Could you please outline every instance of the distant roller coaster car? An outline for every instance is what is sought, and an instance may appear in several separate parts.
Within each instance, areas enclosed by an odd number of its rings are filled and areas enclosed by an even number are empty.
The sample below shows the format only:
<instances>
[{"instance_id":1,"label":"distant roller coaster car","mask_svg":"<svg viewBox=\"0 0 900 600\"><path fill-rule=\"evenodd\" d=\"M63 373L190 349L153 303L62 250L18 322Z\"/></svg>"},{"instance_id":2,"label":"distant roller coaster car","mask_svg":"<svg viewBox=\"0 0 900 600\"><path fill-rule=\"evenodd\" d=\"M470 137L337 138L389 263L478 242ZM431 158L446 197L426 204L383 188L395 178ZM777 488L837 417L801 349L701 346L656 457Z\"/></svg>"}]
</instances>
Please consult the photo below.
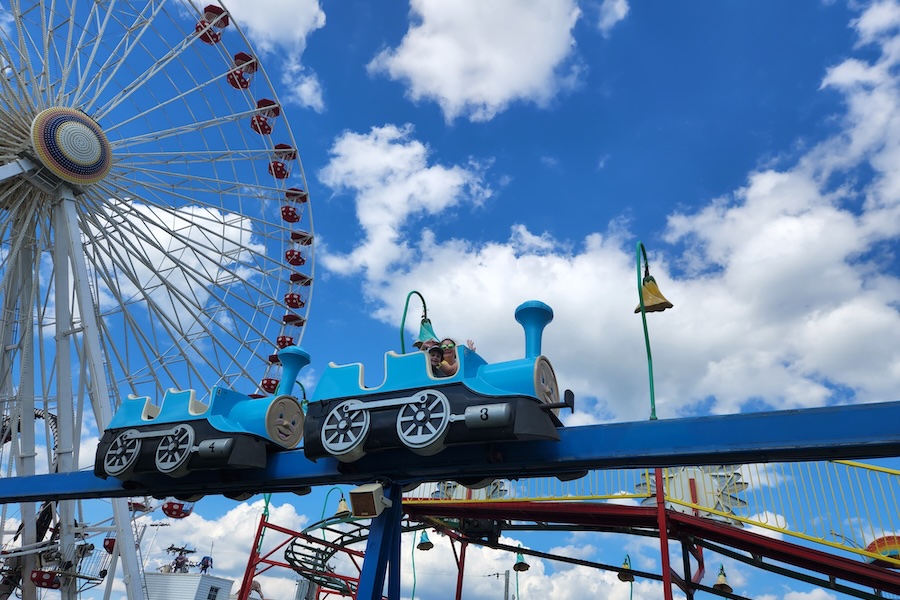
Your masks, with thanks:
<instances>
[{"instance_id":1,"label":"distant roller coaster car","mask_svg":"<svg viewBox=\"0 0 900 600\"><path fill-rule=\"evenodd\" d=\"M561 402L557 379L549 360L541 354L542 331L553 315L551 308L542 302L532 301L518 306L515 316L525 331L525 358L490 364L469 348L459 347L459 368L454 376L439 378L432 374L426 353L418 351L401 355L389 351L385 357L385 382L376 388L364 388L362 364L341 365L330 364L318 384L309 404L304 427L304 453L311 460L330 456L346 463L354 462L370 452L402 448L427 456L436 454L449 445L542 439L559 440L557 428L562 426L557 414L561 407L574 408L572 392L566 391Z\"/></svg>"}]
</instances>

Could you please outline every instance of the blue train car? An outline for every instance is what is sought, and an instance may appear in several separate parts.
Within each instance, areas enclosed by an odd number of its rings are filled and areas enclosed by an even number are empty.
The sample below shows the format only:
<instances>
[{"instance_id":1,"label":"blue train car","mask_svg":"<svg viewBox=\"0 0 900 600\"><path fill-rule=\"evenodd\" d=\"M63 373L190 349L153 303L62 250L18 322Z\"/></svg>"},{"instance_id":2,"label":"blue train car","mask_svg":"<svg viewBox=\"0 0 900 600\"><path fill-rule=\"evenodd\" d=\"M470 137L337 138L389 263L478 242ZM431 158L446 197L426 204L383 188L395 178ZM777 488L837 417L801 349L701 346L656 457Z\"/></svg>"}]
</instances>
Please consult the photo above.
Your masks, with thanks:
<instances>
[{"instance_id":1,"label":"blue train car","mask_svg":"<svg viewBox=\"0 0 900 600\"><path fill-rule=\"evenodd\" d=\"M572 392L566 391L562 402L553 366L541 353L542 330L552 319L552 309L542 302L532 301L518 306L515 316L526 332L524 358L489 365L474 351L459 346L459 370L451 377L434 377L426 353L418 351L401 355L389 351L385 357L385 381L376 388L365 388L362 364L329 365L319 382L308 406L304 430L304 453L311 460L330 456L346 463L354 462L369 452L401 448L426 456L436 454L449 445L541 439L559 440L557 428L562 426L557 414L561 407L573 408Z\"/></svg>"},{"instance_id":2,"label":"blue train car","mask_svg":"<svg viewBox=\"0 0 900 600\"><path fill-rule=\"evenodd\" d=\"M97 476L105 478L110 476L125 480L143 472L157 472L178 478L196 470L265 467L268 453L274 450L294 448L302 439L304 415L300 402L288 393L293 385L292 378L283 390L280 386L273 397L253 398L228 389L213 388L209 405L196 400L194 390L168 390L159 406L152 403L150 398L130 396L121 404L101 438L96 454L94 471ZM289 350L298 369L309 362L309 356L301 349L294 347Z\"/></svg>"}]
</instances>

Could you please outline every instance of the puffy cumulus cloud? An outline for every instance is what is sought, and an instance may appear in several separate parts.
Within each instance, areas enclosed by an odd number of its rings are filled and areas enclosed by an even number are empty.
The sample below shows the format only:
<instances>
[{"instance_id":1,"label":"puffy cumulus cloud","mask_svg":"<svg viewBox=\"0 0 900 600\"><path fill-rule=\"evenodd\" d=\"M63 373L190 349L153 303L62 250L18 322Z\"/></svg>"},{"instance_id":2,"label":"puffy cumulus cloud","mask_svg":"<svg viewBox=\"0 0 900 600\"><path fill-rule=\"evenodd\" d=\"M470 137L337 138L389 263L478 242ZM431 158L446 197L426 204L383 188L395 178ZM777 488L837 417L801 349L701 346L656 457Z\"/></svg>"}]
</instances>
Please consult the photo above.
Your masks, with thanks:
<instances>
[{"instance_id":1,"label":"puffy cumulus cloud","mask_svg":"<svg viewBox=\"0 0 900 600\"><path fill-rule=\"evenodd\" d=\"M743 186L695 211L670 214L662 239L649 243L651 271L676 309L647 316L653 347L657 410L661 416L735 412L766 407L782 409L891 399L900 383L900 351L892 341L900 335L900 319L893 299L900 297L900 283L883 249L900 238L900 38L895 27L876 27L878 10L892 15L900 3L873 3L854 23L861 41L874 45L874 58L850 58L823 73L822 87L842 95L847 111L838 117L840 132L810 148L792 164L763 168L749 173ZM560 384L579 396L579 413L566 419L572 424L643 418L648 414L647 364L640 318L631 314L635 303L634 240L622 221L579 240L564 240L553 234L510 222L509 238L477 243L463 239L438 239L423 220L452 207L463 211L462 202L482 188L478 176L463 167L433 167L423 162L424 146L412 139L410 128L386 127L366 135L344 134L323 177L328 185L357 194L357 213L366 235L362 247L325 261L326 267L347 273L366 265L366 290L377 318L395 324L408 289L423 292L438 335L476 339L479 353L491 361L513 358L521 353L522 335L511 315L516 304L536 297L553 306L556 318L544 332L544 352L553 361ZM410 39L436 27L431 5L417 4L424 17ZM443 185L417 185L421 179Z\"/></svg>"},{"instance_id":2,"label":"puffy cumulus cloud","mask_svg":"<svg viewBox=\"0 0 900 600\"><path fill-rule=\"evenodd\" d=\"M488 121L514 101L532 102L545 107L560 91L575 85L581 68L572 56L575 43L572 31L581 14L575 0L498 0L488 3L477 0L464 0L450 3L439 0L412 0L409 29L398 47L383 50L368 65L370 73L383 73L392 79L406 82L408 95L413 101L432 100L440 105L448 122L463 114L473 121Z\"/></svg>"},{"instance_id":3,"label":"puffy cumulus cloud","mask_svg":"<svg viewBox=\"0 0 900 600\"><path fill-rule=\"evenodd\" d=\"M859 34L859 44L868 44L885 35L893 33L900 27L900 7L893 0L881 0L872 4L858 19L854 20L853 24Z\"/></svg>"},{"instance_id":4,"label":"puffy cumulus cloud","mask_svg":"<svg viewBox=\"0 0 900 600\"><path fill-rule=\"evenodd\" d=\"M228 6L229 12L253 41L256 50L265 53L272 53L279 49L289 48L302 53L306 46L306 39L311 33L325 25L326 16L320 5L318 0L254 0L254 2L238 2Z\"/></svg>"},{"instance_id":5,"label":"puffy cumulus cloud","mask_svg":"<svg viewBox=\"0 0 900 600\"><path fill-rule=\"evenodd\" d=\"M281 81L288 93L284 97L285 101L313 109L317 112L321 112L325 109L322 87L315 73L307 69L292 56L285 62L281 77Z\"/></svg>"},{"instance_id":6,"label":"puffy cumulus cloud","mask_svg":"<svg viewBox=\"0 0 900 600\"><path fill-rule=\"evenodd\" d=\"M356 197L356 215L365 233L363 243L347 255L326 252L322 260L327 268L346 274L365 270L369 279L382 279L390 266L402 265L410 254L403 238L405 225L414 217L431 217L463 202L480 203L492 193L482 182L481 166L475 163L464 166L447 166L429 163L429 147L412 137L413 129L409 124L403 126L389 125L374 128L367 134L345 132L334 143L330 151L331 160L318 176L327 185L338 191L349 191Z\"/></svg>"},{"instance_id":7,"label":"puffy cumulus cloud","mask_svg":"<svg viewBox=\"0 0 900 600\"><path fill-rule=\"evenodd\" d=\"M563 546L555 546L546 551L549 554L571 558L585 560L593 560L597 552L597 548L589 544L571 544Z\"/></svg>"},{"instance_id":8,"label":"puffy cumulus cloud","mask_svg":"<svg viewBox=\"0 0 900 600\"><path fill-rule=\"evenodd\" d=\"M268 57L265 62L266 70L272 73L281 72L281 80L288 93L281 99L285 102L297 104L321 112L324 108L321 86L315 73L301 65L300 59L306 47L308 37L315 31L325 26L326 16L317 0L255 0L251 2L237 2L229 4L228 9L254 44L255 49ZM285 57L281 63L269 66L280 57Z\"/></svg>"},{"instance_id":9,"label":"puffy cumulus cloud","mask_svg":"<svg viewBox=\"0 0 900 600\"><path fill-rule=\"evenodd\" d=\"M600 30L604 37L608 37L613 27L627 16L630 8L627 0L603 0L600 6L600 14L598 24Z\"/></svg>"}]
</instances>

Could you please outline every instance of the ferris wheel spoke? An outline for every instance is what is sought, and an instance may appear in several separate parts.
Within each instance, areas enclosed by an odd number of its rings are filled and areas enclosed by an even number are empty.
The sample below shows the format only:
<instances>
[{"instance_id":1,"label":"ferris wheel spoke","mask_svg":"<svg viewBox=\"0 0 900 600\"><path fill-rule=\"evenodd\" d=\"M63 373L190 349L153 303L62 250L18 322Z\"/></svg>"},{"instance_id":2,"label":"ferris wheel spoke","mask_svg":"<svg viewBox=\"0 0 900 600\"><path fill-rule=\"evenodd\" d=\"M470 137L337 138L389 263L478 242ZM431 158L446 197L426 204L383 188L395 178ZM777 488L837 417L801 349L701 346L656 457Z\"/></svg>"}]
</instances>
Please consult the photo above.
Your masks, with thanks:
<instances>
[{"instance_id":1,"label":"ferris wheel spoke","mask_svg":"<svg viewBox=\"0 0 900 600\"><path fill-rule=\"evenodd\" d=\"M61 22L58 26L49 28L50 32L63 30L63 24L65 24L65 40L64 47L60 48L55 47L56 60L59 70L57 89L55 93L51 92L47 95L55 97L52 103L58 105L63 103L66 97L66 87L73 68L77 66L78 62L73 60L74 52L84 41L88 27L79 27L72 15L54 12L53 15L59 15ZM99 3L91 3L90 12L83 21L88 24L92 23L94 19L94 12L99 8ZM75 40L75 31L79 31L79 39ZM63 36L54 36L55 39ZM51 33L46 37L50 39Z\"/></svg>"},{"instance_id":2,"label":"ferris wheel spoke","mask_svg":"<svg viewBox=\"0 0 900 600\"><path fill-rule=\"evenodd\" d=\"M208 258L203 251L208 251L224 255L239 256L245 254L249 255L254 253L254 248L242 241L243 235L238 239L225 237L227 227L237 230L250 239L254 234L253 220L249 217L236 216L230 220L206 218L202 213L192 212L188 217L171 206L157 205L150 202L147 206L151 206L181 224L166 231L166 234L182 244L184 248L193 248L198 257ZM103 207L116 213L122 223L146 219L145 215L133 210L123 210L119 204L111 203ZM142 242L154 246L162 253L171 253L173 248L159 245L156 237L150 236L139 230L133 233L142 237ZM267 255L254 254L257 260L273 268L282 266L281 262ZM195 230L209 243L205 246L200 239L186 235L181 231L188 228ZM220 281L211 274L193 269L206 283ZM251 282L245 278L239 277L240 283L250 286ZM263 293L262 288L255 288L255 293ZM216 208L215 212L221 215L221 209ZM268 267L262 267L263 273L268 271ZM226 239L229 250L224 249ZM103 224L98 222L95 226L99 227ZM219 264L217 271L223 269ZM245 222L249 227L241 226Z\"/></svg>"},{"instance_id":3,"label":"ferris wheel spoke","mask_svg":"<svg viewBox=\"0 0 900 600\"><path fill-rule=\"evenodd\" d=\"M197 205L207 211L212 211L224 217L220 219L204 218L202 212L192 211L188 217L177 208L156 203L145 196L138 198L155 211L163 214L180 227L165 233L186 246L200 243L197 238L186 235L182 230L188 229L200 235L211 244L199 247L200 250L209 250L229 255L238 256L245 254L254 254L257 261L273 268L283 267L281 261L267 255L255 254L256 247L241 241L245 239L252 241L253 236L261 232L254 227L255 221L250 217L244 217L232 212L222 213L220 208ZM146 215L134 210L123 210L116 204L108 207L117 214L119 219L145 219ZM224 249L222 243L217 244L212 240L223 240L226 231L229 227L243 234L237 238L228 238L228 250ZM265 272L269 269L264 267ZM228 214L228 219L224 218Z\"/></svg>"},{"instance_id":4,"label":"ferris wheel spoke","mask_svg":"<svg viewBox=\"0 0 900 600\"><path fill-rule=\"evenodd\" d=\"M102 106L95 111L96 118L103 118L106 114L128 98L163 70L186 49L196 42L200 38L192 31L191 35L185 36L180 43L175 44L164 54L156 58L152 66L129 81L121 90ZM147 21L129 49L139 46L144 35L152 26L164 4L161 1L159 7ZM120 64L124 63L126 56L122 57Z\"/></svg>"},{"instance_id":5,"label":"ferris wheel spoke","mask_svg":"<svg viewBox=\"0 0 900 600\"><path fill-rule=\"evenodd\" d=\"M62 78L67 59L68 49L72 45L73 20L71 15L65 15L58 11L54 1L46 12L42 11L42 24L44 28L41 38L43 42L43 75L47 81L45 97L49 100L48 104L57 102L59 95L63 88ZM65 33L64 40L56 33ZM59 77L55 82L54 77Z\"/></svg>"},{"instance_id":6,"label":"ferris wheel spoke","mask_svg":"<svg viewBox=\"0 0 900 600\"><path fill-rule=\"evenodd\" d=\"M79 73L95 63L101 45L95 41L104 39L106 29L114 13L111 9L104 13L102 21L99 17L102 4L98 2L92 2L88 13L83 21L86 25L81 28L79 39L70 53L67 52L66 68L64 72L61 84L61 95L66 88L66 85L73 69L77 68ZM87 77L78 77L73 90L65 94L75 105L79 105L84 84L89 81ZM84 47L89 47L90 49L82 67L80 52ZM96 34L88 36L91 29L91 24L97 24ZM115 6L115 0L111 3ZM62 95L58 100L62 99Z\"/></svg>"},{"instance_id":7,"label":"ferris wheel spoke","mask_svg":"<svg viewBox=\"0 0 900 600\"><path fill-rule=\"evenodd\" d=\"M0 119L2 127L2 131L8 132L9 137L5 139L0 135L0 162L5 165L20 159L19 153L22 147L13 140L27 138L30 125L20 118L15 118L9 113L3 113ZM2 99L2 93L0 93L0 99Z\"/></svg>"},{"instance_id":8,"label":"ferris wheel spoke","mask_svg":"<svg viewBox=\"0 0 900 600\"><path fill-rule=\"evenodd\" d=\"M224 271L224 275L213 276L209 272L192 267L189 263L182 262L177 266L198 285L208 285L208 282L226 278L252 290L257 298L266 293L263 289L256 286L249 280L240 275L237 270L218 266L217 271ZM129 247L129 255L142 252L144 247L156 245L156 250L162 253L164 249L157 242L156 238L141 232L132 232L139 237L139 245L129 242L125 242ZM185 244L191 243L196 249L198 244L196 240L177 234L177 238ZM221 248L210 244L206 249L210 252L221 252ZM259 301L246 299L245 302L248 307L259 305ZM143 267L149 269L155 267L150 261L144 261ZM211 234L221 238L221 231L214 231ZM211 296L215 296L216 287L213 287ZM124 265L125 269L130 266L134 270L134 265ZM101 223L97 222L94 227L100 227Z\"/></svg>"},{"instance_id":9,"label":"ferris wheel spoke","mask_svg":"<svg viewBox=\"0 0 900 600\"><path fill-rule=\"evenodd\" d=\"M250 190L252 194L245 192L242 194L257 203L267 198L283 197L284 190L271 185L251 184L233 179L194 177L180 183L178 187L172 185L171 180L166 180L163 176L167 174L163 171L157 171L154 179L140 179L114 170L109 177L124 189L138 189L142 187L147 191L151 191L165 198L182 200L189 204L221 209L221 204L213 204L187 192L199 192L230 196L239 194L244 190ZM141 199L148 202L153 202L148 194L144 194ZM288 233L290 229L278 224L283 233ZM170 202L160 201L156 204L169 206Z\"/></svg>"},{"instance_id":10,"label":"ferris wheel spoke","mask_svg":"<svg viewBox=\"0 0 900 600\"><path fill-rule=\"evenodd\" d=\"M106 62L100 67L95 75L93 83L97 84L93 97L89 100L77 99L85 106L85 112L94 114L98 119L102 117L103 110L94 110L93 105L111 83L115 82L120 69L126 64L129 57L137 48L142 48L141 39L152 28L154 21L165 4L164 0L154 4L146 3L140 13L135 16L130 25L120 23L123 27L123 35L113 50L109 52ZM135 78L129 78L129 82L124 89L134 89ZM152 6L155 10L149 11Z\"/></svg>"},{"instance_id":11,"label":"ferris wheel spoke","mask_svg":"<svg viewBox=\"0 0 900 600\"><path fill-rule=\"evenodd\" d=\"M16 39L10 39L10 44L18 48L18 53L24 63L25 64L12 62L14 69L15 80L18 86L17 91L17 96L28 104L25 108L33 110L36 108L33 102L33 98L27 93L27 89L36 89L37 83L34 79L34 75L31 65L31 57L26 42L29 36L27 35L21 18L15 18L16 35ZM23 71L27 75L28 81L23 75Z\"/></svg>"},{"instance_id":12,"label":"ferris wheel spoke","mask_svg":"<svg viewBox=\"0 0 900 600\"><path fill-rule=\"evenodd\" d=\"M25 181L18 179L5 187L0 194L0 204L5 208L0 214L0 231L8 231L8 229L13 222L21 218L21 214L22 208L28 205L29 199L33 197L33 192ZM12 236L3 236L2 240L11 240Z\"/></svg>"},{"instance_id":13,"label":"ferris wheel spoke","mask_svg":"<svg viewBox=\"0 0 900 600\"><path fill-rule=\"evenodd\" d=\"M131 151L145 143L155 143L168 138L201 131L213 128L218 128L227 123L238 123L260 112L256 109L249 109L242 112L233 113L225 116L200 122L186 123L180 126L158 131L148 134L137 135L118 140L112 143L113 148L128 148L130 151L117 153L117 156L130 157L139 156L143 154ZM116 127L112 127L106 131L110 132L115 131ZM120 125L127 124L124 120ZM143 114L139 116L147 116Z\"/></svg>"},{"instance_id":14,"label":"ferris wheel spoke","mask_svg":"<svg viewBox=\"0 0 900 600\"><path fill-rule=\"evenodd\" d=\"M215 370L215 364L210 361L207 354L200 348L195 347L200 334L202 333L214 343L219 343L202 321L195 321L191 326L201 328L201 332L190 331L191 328L186 328L174 318L173 314L179 305L178 301L171 301L172 307L162 307L154 301L151 295L145 294L142 299L143 306L154 316L153 322L164 331L168 339L172 341L172 348L178 348L183 352L185 345L193 351L178 356L188 368L187 376L190 381L195 377L203 381L202 370L190 359L192 355L198 356L207 367ZM158 368L160 360L168 356L168 352L157 352L157 359L147 365L151 368ZM141 326L137 326L133 330L144 342L148 341ZM184 306L189 315L192 307L188 304ZM151 347L159 349L159 344L154 343ZM169 288L173 293L176 288ZM173 379L178 380L178 376Z\"/></svg>"},{"instance_id":15,"label":"ferris wheel spoke","mask_svg":"<svg viewBox=\"0 0 900 600\"><path fill-rule=\"evenodd\" d=\"M23 77L22 71L27 68L12 58L19 55L24 61L27 57L27 49L25 54L11 53L8 46L21 46L21 40L22 32L19 20L15 20L18 41L5 35L0 35L0 51L5 63L10 66L3 69L1 77L4 93L7 99L15 102L15 108L24 112L35 112L36 108L32 98L23 91L29 89L27 84ZM13 73L12 78L6 75L11 69ZM11 84L13 80L18 85L15 89ZM31 75L30 68L28 68L29 77Z\"/></svg>"},{"instance_id":16,"label":"ferris wheel spoke","mask_svg":"<svg viewBox=\"0 0 900 600\"><path fill-rule=\"evenodd\" d=\"M139 339L142 343L134 344L139 350L138 364L149 365L153 369L161 369L167 377L174 380L175 375L167 362L159 361L149 353L148 349L153 347L146 336L145 331L130 314L128 310L123 310L122 314L125 324L132 337L125 335L114 335L106 319L99 319L98 322L104 339L108 340ZM109 344L110 351L124 377L116 382L120 384L113 387L117 394L122 395L118 388L124 378L133 394L137 394L141 388L146 392L145 385L150 383L158 394L165 391L159 383L160 378L150 377L146 380L139 380L135 375L131 358L120 351L120 345L129 348L128 344Z\"/></svg>"},{"instance_id":17,"label":"ferris wheel spoke","mask_svg":"<svg viewBox=\"0 0 900 600\"><path fill-rule=\"evenodd\" d=\"M107 130L108 133L113 133L135 121L150 117L155 113L165 110L173 103L198 96L200 92L212 85L224 83L228 73L224 72L220 74L211 73L208 79L199 83L192 87L164 100L159 100L149 105L146 109L118 122ZM217 122L226 122L235 119L251 117L259 111L244 99L244 107L239 110L233 109L229 102L223 116L217 116ZM191 124L201 129L201 122ZM227 101L227 95L221 98L223 103ZM126 142L135 138L126 138Z\"/></svg>"},{"instance_id":18,"label":"ferris wheel spoke","mask_svg":"<svg viewBox=\"0 0 900 600\"><path fill-rule=\"evenodd\" d=\"M272 156L272 151L265 149L246 150L240 153L227 150L210 150L201 151L169 151L138 153L122 152L119 167L138 169L143 173L159 176L171 176L171 171L159 169L151 169L150 166L159 165L171 165L175 162L186 166L197 165L242 164L249 158L254 159L264 159ZM193 177L200 181L212 181L216 178L208 177ZM136 160L143 157L147 157L143 160Z\"/></svg>"},{"instance_id":19,"label":"ferris wheel spoke","mask_svg":"<svg viewBox=\"0 0 900 600\"><path fill-rule=\"evenodd\" d=\"M157 316L175 329L174 340L180 337L189 338L184 332L193 328L185 328L179 323L172 319L172 313L177 313L177 304L184 306L189 315L202 310L209 300L201 301L196 297L184 293L181 286L171 284L164 278L159 278L160 285L166 289L166 294L171 298L177 298L179 302L173 302L170 310L157 304L153 299L152 287L149 294L145 293L143 298L154 311ZM153 263L145 258L143 248L149 245L157 250L162 251L156 239L135 230L139 237L140 246L123 236L118 242L127 248L128 258L124 258L114 244L110 244L110 248L116 256L112 257L113 262L119 261L119 270L125 273L134 273L136 269L133 260L137 259L141 268L149 270L155 269ZM198 321L195 323L203 327L204 337L210 339L215 346L225 346L221 337L227 336L239 342L243 341L227 327L223 328L223 336L215 336L205 323ZM209 276L183 263L178 266L184 276L194 283L201 285L210 281ZM249 329L255 329L253 323L245 319L238 313L231 313L228 320L234 319ZM138 289L147 289L146 284L133 278L130 283ZM233 276L245 284L247 283L235 273ZM245 299L248 309L253 305L249 300ZM215 296L210 292L210 299ZM263 331L258 334L263 338Z\"/></svg>"},{"instance_id":20,"label":"ferris wheel spoke","mask_svg":"<svg viewBox=\"0 0 900 600\"><path fill-rule=\"evenodd\" d=\"M120 310L117 314L121 315L125 327L142 343L136 344L144 364L150 365L152 369L162 369L172 382L176 379L175 375L169 368L168 362L159 360L155 357L151 356L148 349L156 348L158 344L152 342L147 335L146 327L138 323L129 309L129 302L119 296L115 296ZM110 270L105 257L93 255L95 268L93 275L109 289L120 289L121 285L116 273ZM134 367L131 362L123 357L119 350L119 344L109 344L109 348L116 357L126 379L131 385L133 392L138 391L133 382ZM112 340L119 336L113 336L109 328L109 320L101 317L98 321L106 339ZM157 392L164 391L158 383L159 379L155 377ZM104 317L103 312L99 316ZM130 346L125 345L126 349Z\"/></svg>"}]
</instances>

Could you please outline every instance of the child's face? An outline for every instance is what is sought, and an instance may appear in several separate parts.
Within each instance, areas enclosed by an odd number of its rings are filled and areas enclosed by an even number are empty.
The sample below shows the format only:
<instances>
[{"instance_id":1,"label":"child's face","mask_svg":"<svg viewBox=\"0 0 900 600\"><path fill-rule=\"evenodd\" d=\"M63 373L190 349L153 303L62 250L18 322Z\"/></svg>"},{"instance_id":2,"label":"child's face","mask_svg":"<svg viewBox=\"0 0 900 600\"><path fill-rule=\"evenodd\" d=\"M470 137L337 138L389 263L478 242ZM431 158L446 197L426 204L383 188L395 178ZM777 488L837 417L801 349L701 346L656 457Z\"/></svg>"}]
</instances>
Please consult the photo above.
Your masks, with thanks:
<instances>
[{"instance_id":1,"label":"child's face","mask_svg":"<svg viewBox=\"0 0 900 600\"><path fill-rule=\"evenodd\" d=\"M442 362L443 354L439 346L434 346L428 350L430 359L432 365L438 365Z\"/></svg>"}]
</instances>

